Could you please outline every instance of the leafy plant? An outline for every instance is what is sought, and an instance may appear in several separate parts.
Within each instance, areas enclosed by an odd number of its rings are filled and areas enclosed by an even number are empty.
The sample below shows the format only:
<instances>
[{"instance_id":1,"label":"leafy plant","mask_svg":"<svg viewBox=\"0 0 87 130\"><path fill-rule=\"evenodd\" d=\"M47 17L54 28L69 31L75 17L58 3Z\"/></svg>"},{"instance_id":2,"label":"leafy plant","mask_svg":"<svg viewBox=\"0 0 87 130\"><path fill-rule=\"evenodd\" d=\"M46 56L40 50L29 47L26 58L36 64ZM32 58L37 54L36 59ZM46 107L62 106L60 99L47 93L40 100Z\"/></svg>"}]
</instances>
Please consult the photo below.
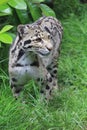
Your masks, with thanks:
<instances>
[{"instance_id":1,"label":"leafy plant","mask_svg":"<svg viewBox=\"0 0 87 130\"><path fill-rule=\"evenodd\" d=\"M44 4L44 1L46 0L31 0L33 1L25 0L18 0L20 1L14 0L10 0L12 1L8 1L7 3L0 5L0 16L10 15L14 15L13 11L15 10L17 14L18 18L19 18L21 23L24 23L22 22L24 18L25 20L24 22L25 24L27 20L30 20L29 18L30 18L29 16L31 15L31 18L32 16L31 21L33 17L33 20L39 19L38 18L43 15L48 16L52 16L56 17L55 13L51 8ZM26 17L26 13L28 17L26 18L24 17ZM43 1L43 5L42 3Z\"/></svg>"},{"instance_id":2,"label":"leafy plant","mask_svg":"<svg viewBox=\"0 0 87 130\"><path fill-rule=\"evenodd\" d=\"M1 0L0 3L0 5L7 3L9 0Z\"/></svg>"},{"instance_id":3,"label":"leafy plant","mask_svg":"<svg viewBox=\"0 0 87 130\"><path fill-rule=\"evenodd\" d=\"M11 25L7 25L3 27L0 32L0 42L8 44L12 43L12 39L11 35L6 31L8 31L12 28L14 27Z\"/></svg>"},{"instance_id":4,"label":"leafy plant","mask_svg":"<svg viewBox=\"0 0 87 130\"><path fill-rule=\"evenodd\" d=\"M8 0L3 0L3 1L0 5L0 17L4 16L4 17L8 16L10 17L9 22L10 23L15 26L16 26L21 23L24 24L31 22L36 20L43 15L48 16L52 16L56 17L55 13L54 12L51 8L44 4L44 1L46 0L31 0L33 1L25 0L10 0L12 1ZM0 41L4 43L11 43L12 41L12 39L9 33L8 35L6 32L6 30L3 34L1 30L0 37ZM5 29L7 27L6 25ZM42 3L43 1L43 5ZM9 25L8 26L9 28Z\"/></svg>"}]
</instances>

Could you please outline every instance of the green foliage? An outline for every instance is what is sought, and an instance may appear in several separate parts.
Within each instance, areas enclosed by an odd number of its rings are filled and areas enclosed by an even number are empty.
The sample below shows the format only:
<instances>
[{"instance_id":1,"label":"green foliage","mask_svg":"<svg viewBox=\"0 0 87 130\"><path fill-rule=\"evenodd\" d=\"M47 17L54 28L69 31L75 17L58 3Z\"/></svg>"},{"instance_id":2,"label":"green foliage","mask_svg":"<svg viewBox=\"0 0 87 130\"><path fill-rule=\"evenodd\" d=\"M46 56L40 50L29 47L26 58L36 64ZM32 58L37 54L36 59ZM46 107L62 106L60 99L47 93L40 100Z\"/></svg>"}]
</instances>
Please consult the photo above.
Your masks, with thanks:
<instances>
[{"instance_id":1,"label":"green foliage","mask_svg":"<svg viewBox=\"0 0 87 130\"><path fill-rule=\"evenodd\" d=\"M24 0L12 0L7 3L12 7L16 9L22 10L22 9L26 10L27 8L27 6Z\"/></svg>"},{"instance_id":2,"label":"green foliage","mask_svg":"<svg viewBox=\"0 0 87 130\"><path fill-rule=\"evenodd\" d=\"M9 33L6 32L8 31L12 28L14 27L11 25L7 25L3 27L0 32L0 42L8 44L10 43L11 45L12 41L12 38Z\"/></svg>"},{"instance_id":3,"label":"green foliage","mask_svg":"<svg viewBox=\"0 0 87 130\"><path fill-rule=\"evenodd\" d=\"M10 29L14 27L11 25L7 25L5 26L4 26L0 32L0 34L10 30Z\"/></svg>"},{"instance_id":4,"label":"green foliage","mask_svg":"<svg viewBox=\"0 0 87 130\"><path fill-rule=\"evenodd\" d=\"M28 23L36 20L43 15L50 16L54 16L55 18L55 14L54 12L51 8L44 4L42 4L40 3L45 1L43 0L38 0L40 1L35 0L31 1L27 0L13 0L9 1L2 1L6 3L2 4L0 4L0 16L9 16L10 18L9 23L12 23L12 25L14 24L15 27L16 25L21 23L22 24ZM10 34L9 34L5 32L3 33L1 33L0 36L0 41L4 43L10 43L12 42L12 38L11 38ZM16 21L13 23L12 20Z\"/></svg>"},{"instance_id":5,"label":"green foliage","mask_svg":"<svg viewBox=\"0 0 87 130\"><path fill-rule=\"evenodd\" d=\"M0 5L7 3L9 0L0 0Z\"/></svg>"},{"instance_id":6,"label":"green foliage","mask_svg":"<svg viewBox=\"0 0 87 130\"><path fill-rule=\"evenodd\" d=\"M22 10L16 9L16 13L20 22L22 23L20 24L29 23L30 20L31 22L31 20L28 15L28 12L26 10Z\"/></svg>"},{"instance_id":7,"label":"green foliage","mask_svg":"<svg viewBox=\"0 0 87 130\"><path fill-rule=\"evenodd\" d=\"M23 11L22 13L22 11L25 10L25 14L27 14L27 12L29 12L34 20L38 19L43 14L47 16L52 16L50 15L55 16L55 14L53 10L51 8L44 4L42 4L40 3L46 1L44 0L38 0L40 1L35 0L31 1L27 0L18 0L20 1L14 0L12 0L7 3L3 5L0 5L0 15L2 16L7 15L11 15L12 13L12 9L15 10L22 10L19 12L17 14L20 20L20 14L22 16ZM26 24L26 19L25 22ZM7 9L7 13L6 11ZM29 16L28 17L29 19ZM21 21L22 23L22 20Z\"/></svg>"},{"instance_id":8,"label":"green foliage","mask_svg":"<svg viewBox=\"0 0 87 130\"><path fill-rule=\"evenodd\" d=\"M33 4L33 3L27 1L28 9L30 10L32 17L34 21L38 19L40 17L41 17L42 14L41 13L39 6L37 4Z\"/></svg>"},{"instance_id":9,"label":"green foliage","mask_svg":"<svg viewBox=\"0 0 87 130\"><path fill-rule=\"evenodd\" d=\"M84 13L87 8L87 5L83 5L80 3L80 0L71 0L73 1L69 0L65 1L66 0L55 0L54 3L54 10L58 18L59 17L64 18L69 17L70 14L73 13L79 16L80 15L81 15L83 11L84 11ZM84 8L86 6L86 7L85 11Z\"/></svg>"},{"instance_id":10,"label":"green foliage","mask_svg":"<svg viewBox=\"0 0 87 130\"><path fill-rule=\"evenodd\" d=\"M32 3L37 3L44 2L46 0L32 0Z\"/></svg>"},{"instance_id":11,"label":"green foliage","mask_svg":"<svg viewBox=\"0 0 87 130\"><path fill-rule=\"evenodd\" d=\"M41 4L40 7L42 11L43 15L47 16L51 16L56 17L56 16L53 10L46 5L45 4Z\"/></svg>"},{"instance_id":12,"label":"green foliage","mask_svg":"<svg viewBox=\"0 0 87 130\"><path fill-rule=\"evenodd\" d=\"M2 5L0 5L0 16L12 15L12 11L10 7L6 4Z\"/></svg>"}]
</instances>

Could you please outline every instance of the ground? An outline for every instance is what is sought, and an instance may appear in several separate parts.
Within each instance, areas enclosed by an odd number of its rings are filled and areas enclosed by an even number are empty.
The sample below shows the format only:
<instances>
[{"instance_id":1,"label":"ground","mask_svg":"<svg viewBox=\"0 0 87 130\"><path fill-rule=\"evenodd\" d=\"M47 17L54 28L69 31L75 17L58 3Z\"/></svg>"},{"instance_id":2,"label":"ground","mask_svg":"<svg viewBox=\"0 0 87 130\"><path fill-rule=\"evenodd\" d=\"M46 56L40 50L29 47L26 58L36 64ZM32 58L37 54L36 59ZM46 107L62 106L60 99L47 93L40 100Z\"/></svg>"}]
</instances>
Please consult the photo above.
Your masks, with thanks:
<instances>
[{"instance_id":1,"label":"ground","mask_svg":"<svg viewBox=\"0 0 87 130\"><path fill-rule=\"evenodd\" d=\"M16 101L13 97L9 85L9 81L8 74L7 74L0 68L1 75L0 76L0 80L2 81L0 93L0 130L86 130L87 128L87 16L85 15L81 18L76 17L73 14L67 19L62 20L62 22L64 29L63 39L61 47L61 52L59 60L58 75L59 84L60 88L58 92L56 92L55 97L48 103L45 101L41 102L40 97L37 87L32 80L25 88L21 95L20 99ZM20 101L22 97L22 95L27 98L24 99L28 102L25 104L21 103Z\"/></svg>"}]
</instances>

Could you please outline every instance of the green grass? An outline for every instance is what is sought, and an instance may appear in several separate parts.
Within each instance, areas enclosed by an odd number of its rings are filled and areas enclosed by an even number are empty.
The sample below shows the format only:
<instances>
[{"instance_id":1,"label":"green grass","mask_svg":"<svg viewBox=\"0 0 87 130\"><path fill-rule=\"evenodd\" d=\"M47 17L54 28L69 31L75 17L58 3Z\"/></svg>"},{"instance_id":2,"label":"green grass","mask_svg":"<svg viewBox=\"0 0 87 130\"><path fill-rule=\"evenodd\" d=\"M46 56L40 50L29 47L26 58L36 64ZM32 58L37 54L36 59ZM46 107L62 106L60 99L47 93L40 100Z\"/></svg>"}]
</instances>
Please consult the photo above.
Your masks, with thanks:
<instances>
[{"instance_id":1,"label":"green grass","mask_svg":"<svg viewBox=\"0 0 87 130\"><path fill-rule=\"evenodd\" d=\"M40 96L36 87L32 81L29 85L26 85L24 92L22 92L23 97L26 97L27 104L24 104L20 102L20 100L15 101L12 95L10 87L9 88L8 78L7 74L2 70L0 70L1 75L0 76L1 85L0 86L0 130L86 130L87 128L87 17L85 16L79 19L76 16L72 15L67 20L63 20L62 23L64 28L64 32L63 39L61 47L61 52L59 62L58 74L60 90L56 93L54 98L53 99L53 100L48 103L45 102L40 100ZM33 94L37 96L33 97Z\"/></svg>"}]
</instances>

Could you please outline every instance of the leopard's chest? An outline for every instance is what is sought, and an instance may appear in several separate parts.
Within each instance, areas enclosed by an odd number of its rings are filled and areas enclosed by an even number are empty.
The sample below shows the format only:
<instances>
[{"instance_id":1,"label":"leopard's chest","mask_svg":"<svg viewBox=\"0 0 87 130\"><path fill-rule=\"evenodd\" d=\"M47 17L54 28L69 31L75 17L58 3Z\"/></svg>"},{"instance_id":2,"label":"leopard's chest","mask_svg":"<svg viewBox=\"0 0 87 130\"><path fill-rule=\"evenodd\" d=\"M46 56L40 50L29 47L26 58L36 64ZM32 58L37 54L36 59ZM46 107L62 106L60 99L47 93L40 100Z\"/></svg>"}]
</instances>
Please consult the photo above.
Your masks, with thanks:
<instances>
[{"instance_id":1,"label":"leopard's chest","mask_svg":"<svg viewBox=\"0 0 87 130\"><path fill-rule=\"evenodd\" d=\"M32 53L33 52L27 52L29 53L25 53L19 58L17 57L15 64L14 62L14 58L12 59L11 57L11 61L9 61L11 65L9 69L10 75L12 79L14 78L18 79L18 80L17 84L21 84L19 83L24 84L26 83L30 80L28 79L32 79L32 78L36 80L37 79L40 77L43 78L43 76L45 72L44 73L44 68L42 66L42 62L43 62L46 67L48 63L48 59L50 58L46 59L46 58L42 61L40 61L40 60L37 55ZM15 54L13 54L14 55L13 57L15 57ZM12 53L11 55L12 56Z\"/></svg>"},{"instance_id":2,"label":"leopard's chest","mask_svg":"<svg viewBox=\"0 0 87 130\"><path fill-rule=\"evenodd\" d=\"M17 67L19 63L20 66L24 66L22 67L26 66L30 65L30 67L32 63L36 61L38 62L38 59L36 55L31 52L26 52L19 58L17 57L16 67ZM14 59L13 58L13 60L14 60Z\"/></svg>"}]
</instances>

